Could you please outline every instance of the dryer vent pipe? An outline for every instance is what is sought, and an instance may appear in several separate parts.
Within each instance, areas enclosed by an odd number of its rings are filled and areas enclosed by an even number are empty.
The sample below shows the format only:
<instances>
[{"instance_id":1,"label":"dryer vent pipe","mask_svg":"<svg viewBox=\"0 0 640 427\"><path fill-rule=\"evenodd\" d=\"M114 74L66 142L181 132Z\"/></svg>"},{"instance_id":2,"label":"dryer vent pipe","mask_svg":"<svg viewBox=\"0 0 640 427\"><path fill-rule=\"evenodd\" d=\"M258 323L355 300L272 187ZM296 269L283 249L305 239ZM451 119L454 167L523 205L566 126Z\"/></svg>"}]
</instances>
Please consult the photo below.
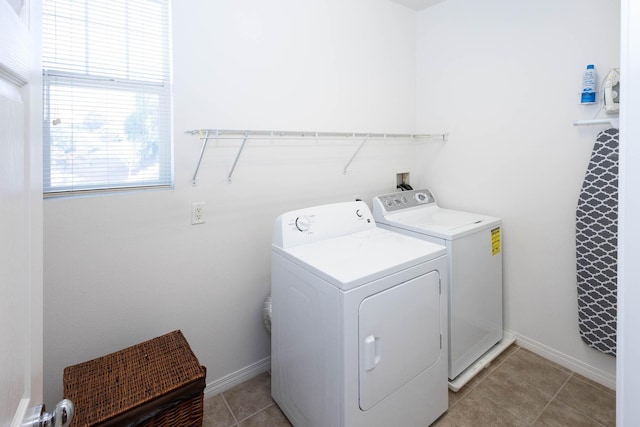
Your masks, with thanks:
<instances>
[{"instance_id":1,"label":"dryer vent pipe","mask_svg":"<svg viewBox=\"0 0 640 427\"><path fill-rule=\"evenodd\" d=\"M269 294L266 298L263 304L263 321L265 326L267 330L271 333L271 322L272 310L271 295Z\"/></svg>"}]
</instances>

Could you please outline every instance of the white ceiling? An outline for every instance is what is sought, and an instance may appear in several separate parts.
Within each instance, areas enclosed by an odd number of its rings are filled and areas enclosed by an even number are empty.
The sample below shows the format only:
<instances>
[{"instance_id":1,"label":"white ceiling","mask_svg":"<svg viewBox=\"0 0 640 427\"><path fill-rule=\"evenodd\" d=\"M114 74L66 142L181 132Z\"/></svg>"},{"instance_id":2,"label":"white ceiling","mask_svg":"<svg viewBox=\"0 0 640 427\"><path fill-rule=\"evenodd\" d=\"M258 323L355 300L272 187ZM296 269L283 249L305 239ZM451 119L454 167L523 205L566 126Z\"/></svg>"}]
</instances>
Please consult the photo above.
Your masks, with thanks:
<instances>
[{"instance_id":1,"label":"white ceiling","mask_svg":"<svg viewBox=\"0 0 640 427\"><path fill-rule=\"evenodd\" d=\"M446 0L391 0L391 1L405 6L417 11L419 11L438 3Z\"/></svg>"}]
</instances>

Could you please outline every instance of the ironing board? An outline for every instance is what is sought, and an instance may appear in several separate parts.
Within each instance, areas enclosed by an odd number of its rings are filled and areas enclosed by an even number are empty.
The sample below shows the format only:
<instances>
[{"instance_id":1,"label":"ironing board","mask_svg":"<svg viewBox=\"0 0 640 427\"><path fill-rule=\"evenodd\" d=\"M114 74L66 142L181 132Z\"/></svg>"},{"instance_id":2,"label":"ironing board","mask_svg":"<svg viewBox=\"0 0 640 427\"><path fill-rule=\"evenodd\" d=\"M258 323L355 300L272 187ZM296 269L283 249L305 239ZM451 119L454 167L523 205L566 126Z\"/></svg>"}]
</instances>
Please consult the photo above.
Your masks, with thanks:
<instances>
[{"instance_id":1,"label":"ironing board","mask_svg":"<svg viewBox=\"0 0 640 427\"><path fill-rule=\"evenodd\" d=\"M618 178L618 157L619 129L611 128L598 133L578 201L576 212L576 239L578 310L579 327L581 338L590 346L607 354L616 355L617 285Z\"/></svg>"}]
</instances>

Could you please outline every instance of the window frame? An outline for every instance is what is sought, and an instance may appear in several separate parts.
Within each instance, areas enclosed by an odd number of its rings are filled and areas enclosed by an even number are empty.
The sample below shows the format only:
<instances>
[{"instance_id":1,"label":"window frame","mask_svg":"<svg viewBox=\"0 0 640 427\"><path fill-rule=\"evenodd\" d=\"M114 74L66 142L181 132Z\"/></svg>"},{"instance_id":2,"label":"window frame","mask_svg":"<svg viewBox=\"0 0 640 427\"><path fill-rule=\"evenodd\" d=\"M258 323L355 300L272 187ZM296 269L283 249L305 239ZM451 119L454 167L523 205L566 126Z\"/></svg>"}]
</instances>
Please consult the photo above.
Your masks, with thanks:
<instances>
[{"instance_id":1,"label":"window frame","mask_svg":"<svg viewBox=\"0 0 640 427\"><path fill-rule=\"evenodd\" d=\"M43 59L43 112L43 194L45 198L86 194L151 189L174 189L174 168L171 75L171 53L170 0L159 0L163 12L162 19L166 21L167 26L161 33L162 50L164 62L160 79L138 80L114 76L121 73L121 69L114 68L114 75L90 74L89 46L85 46L85 60L72 63L77 70L83 68L85 72L67 71L63 67L48 66ZM52 185L52 171L51 162L53 137L52 132L51 87L72 88L81 88L111 91L126 92L136 95L155 95L160 106L154 111L160 137L159 142L167 145L157 150L165 154L158 156L159 171L157 180L137 180L115 183L104 180L100 183L71 183L67 185ZM85 19L84 36L88 40L90 31ZM127 20L125 26L125 37L130 30L131 23ZM130 62L127 54L127 74ZM90 0L84 0L85 9ZM131 46L127 43L127 49Z\"/></svg>"}]
</instances>

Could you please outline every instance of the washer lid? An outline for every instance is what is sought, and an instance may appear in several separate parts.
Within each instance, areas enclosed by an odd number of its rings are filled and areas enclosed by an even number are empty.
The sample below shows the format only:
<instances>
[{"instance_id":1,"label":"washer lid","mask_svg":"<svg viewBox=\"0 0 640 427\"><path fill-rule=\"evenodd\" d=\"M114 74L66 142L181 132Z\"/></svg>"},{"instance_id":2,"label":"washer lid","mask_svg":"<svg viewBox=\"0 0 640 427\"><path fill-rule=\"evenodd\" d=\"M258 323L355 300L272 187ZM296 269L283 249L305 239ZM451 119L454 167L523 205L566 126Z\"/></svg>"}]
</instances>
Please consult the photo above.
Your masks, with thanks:
<instances>
[{"instance_id":1,"label":"washer lid","mask_svg":"<svg viewBox=\"0 0 640 427\"><path fill-rule=\"evenodd\" d=\"M271 246L275 252L280 253L294 262L301 264L314 273L341 289L346 290L351 289L428 261L446 254L446 247L379 228L374 228L369 230L284 249L276 245Z\"/></svg>"},{"instance_id":2,"label":"washer lid","mask_svg":"<svg viewBox=\"0 0 640 427\"><path fill-rule=\"evenodd\" d=\"M385 215L383 218L376 218L377 222L401 228L419 233L427 234L449 240L455 239L474 232L478 230L501 224L500 218L491 217L483 215L445 209L432 205L420 208L416 208Z\"/></svg>"}]
</instances>

